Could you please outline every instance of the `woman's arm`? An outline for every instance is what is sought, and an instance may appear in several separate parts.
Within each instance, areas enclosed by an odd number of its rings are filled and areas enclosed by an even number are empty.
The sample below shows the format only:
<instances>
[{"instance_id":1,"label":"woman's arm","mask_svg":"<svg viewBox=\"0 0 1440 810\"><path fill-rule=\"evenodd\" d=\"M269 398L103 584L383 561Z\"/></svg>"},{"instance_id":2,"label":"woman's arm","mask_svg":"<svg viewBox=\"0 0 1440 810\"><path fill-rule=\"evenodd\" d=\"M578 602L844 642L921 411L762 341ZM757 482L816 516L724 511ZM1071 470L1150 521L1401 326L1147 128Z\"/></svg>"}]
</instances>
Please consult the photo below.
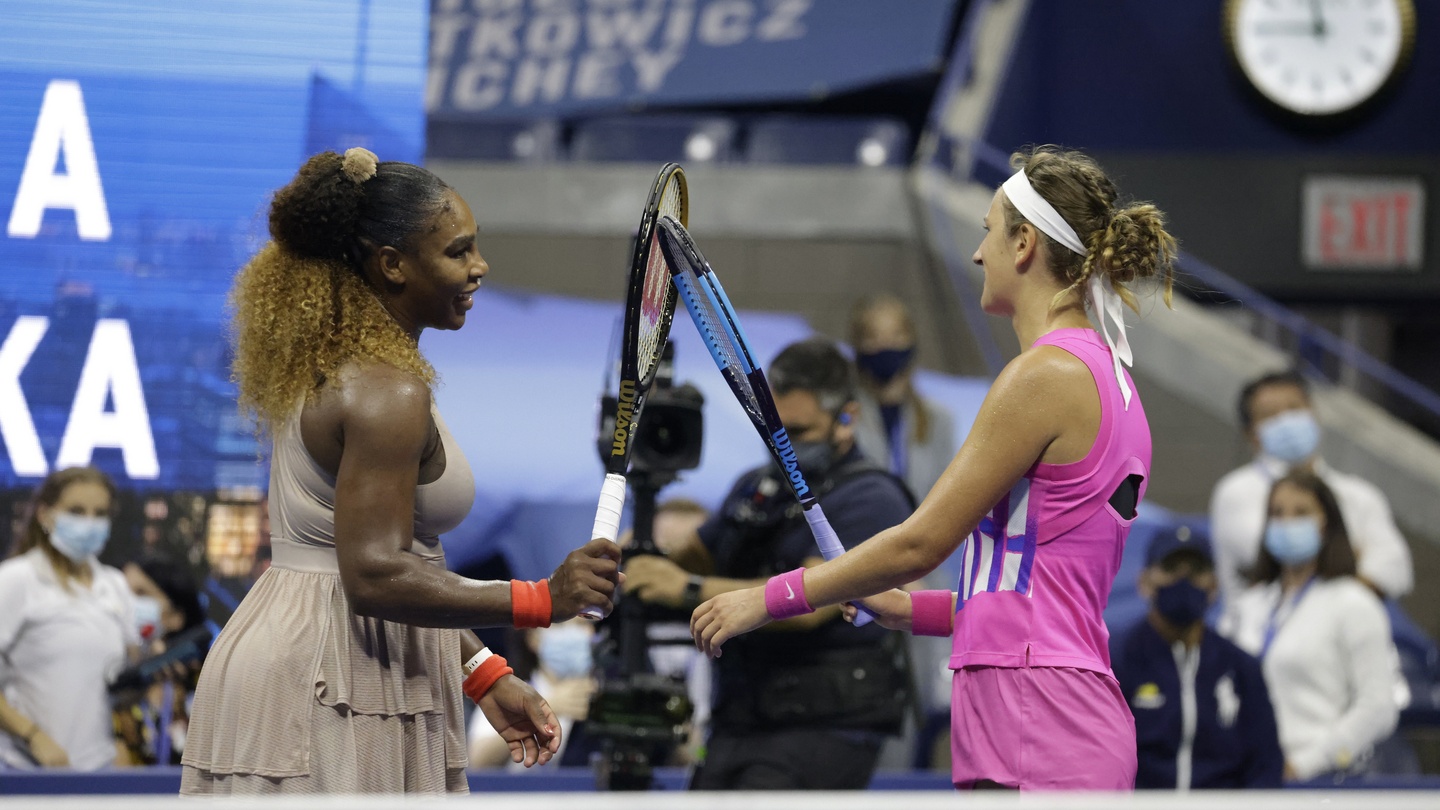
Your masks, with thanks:
<instances>
[{"instance_id":1,"label":"woman's arm","mask_svg":"<svg viewBox=\"0 0 1440 810\"><path fill-rule=\"evenodd\" d=\"M510 625L513 617L509 583L471 580L431 565L407 551L413 541L414 493L431 428L430 392L417 378L390 367L370 366L337 383L329 394L336 399L320 407L333 408L342 445L336 477L335 516L336 546L342 585L354 611L362 615L422 626L465 628ZM573 618L582 608L593 606L608 614L618 575L619 548L608 541L595 540L569 555L550 579L553 619Z\"/></svg>"},{"instance_id":2,"label":"woman's arm","mask_svg":"<svg viewBox=\"0 0 1440 810\"><path fill-rule=\"evenodd\" d=\"M1051 461L1052 446L1064 442L1055 461L1062 462L1084 457L1098 429L1098 394L1087 367L1064 351L1031 350L1012 361L992 386L962 447L915 513L900 525L880 533L837 558L804 572L804 591L809 604L815 607L855 600L915 581L941 565L993 506L1039 460ZM724 641L769 621L761 588L731 593L698 608L691 624L698 645L713 656ZM1086 425L1087 406L1094 425Z\"/></svg>"},{"instance_id":3,"label":"woman's arm","mask_svg":"<svg viewBox=\"0 0 1440 810\"><path fill-rule=\"evenodd\" d=\"M0 696L0 729L15 738L37 763L43 767L67 767L69 763L68 756L63 748L31 719L25 716Z\"/></svg>"},{"instance_id":4,"label":"woman's arm","mask_svg":"<svg viewBox=\"0 0 1440 810\"><path fill-rule=\"evenodd\" d=\"M1399 710L1394 692L1400 679L1397 656L1392 642L1388 619L1378 598L1357 580L1354 589L1343 594L1333 606L1334 640L1343 647L1340 657L1344 662L1343 672L1335 674L1345 680L1345 691L1351 695L1351 701L1321 740L1289 759L1297 778L1304 779L1332 769L1346 767L1358 756L1392 733L1398 721Z\"/></svg>"}]
</instances>

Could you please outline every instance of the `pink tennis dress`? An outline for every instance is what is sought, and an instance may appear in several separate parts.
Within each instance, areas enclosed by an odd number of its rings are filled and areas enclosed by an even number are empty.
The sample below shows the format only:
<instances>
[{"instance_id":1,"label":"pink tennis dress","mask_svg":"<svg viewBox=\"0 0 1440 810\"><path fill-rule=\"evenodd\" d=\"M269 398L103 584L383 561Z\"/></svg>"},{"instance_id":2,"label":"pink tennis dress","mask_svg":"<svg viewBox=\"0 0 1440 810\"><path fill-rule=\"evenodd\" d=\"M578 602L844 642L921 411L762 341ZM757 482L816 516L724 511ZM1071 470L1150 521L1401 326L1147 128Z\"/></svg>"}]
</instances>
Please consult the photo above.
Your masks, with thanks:
<instances>
[{"instance_id":1,"label":"pink tennis dress","mask_svg":"<svg viewBox=\"0 0 1440 810\"><path fill-rule=\"evenodd\" d=\"M1028 790L1131 790L1136 770L1134 719L1111 671L1103 613L1134 516L1117 512L1111 498L1127 510L1144 495L1151 461L1151 434L1138 394L1125 406L1109 348L1092 329L1072 328L1049 332L1035 343L1060 348L1083 361L1091 371L1100 396L1102 417L1095 443L1085 458L1069 464L1035 464L993 508L963 545L950 668L954 670L952 705L952 775L957 788L968 789L983 779Z\"/></svg>"}]
</instances>

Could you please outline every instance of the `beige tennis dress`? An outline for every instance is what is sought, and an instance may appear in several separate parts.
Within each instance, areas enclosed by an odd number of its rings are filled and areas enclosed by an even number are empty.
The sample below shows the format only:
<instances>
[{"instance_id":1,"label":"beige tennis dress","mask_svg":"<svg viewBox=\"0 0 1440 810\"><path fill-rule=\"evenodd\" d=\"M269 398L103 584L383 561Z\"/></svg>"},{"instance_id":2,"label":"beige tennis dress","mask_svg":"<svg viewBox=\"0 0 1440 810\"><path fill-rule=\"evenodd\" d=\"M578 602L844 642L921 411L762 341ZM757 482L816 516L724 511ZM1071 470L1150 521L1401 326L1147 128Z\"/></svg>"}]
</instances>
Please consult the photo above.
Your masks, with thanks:
<instances>
[{"instance_id":1,"label":"beige tennis dress","mask_svg":"<svg viewBox=\"0 0 1440 810\"><path fill-rule=\"evenodd\" d=\"M273 560L224 628L206 659L198 684L183 761L181 795L243 795L303 793L466 793L466 751L463 724L459 630L411 626L357 615L350 606L339 579L334 541L334 479L316 464L302 444L297 411L275 437L269 492ZM439 568L445 565L438 535L459 525L475 497L472 471L437 412L431 408L445 451L446 466L441 478L416 488L413 553Z\"/></svg>"}]
</instances>

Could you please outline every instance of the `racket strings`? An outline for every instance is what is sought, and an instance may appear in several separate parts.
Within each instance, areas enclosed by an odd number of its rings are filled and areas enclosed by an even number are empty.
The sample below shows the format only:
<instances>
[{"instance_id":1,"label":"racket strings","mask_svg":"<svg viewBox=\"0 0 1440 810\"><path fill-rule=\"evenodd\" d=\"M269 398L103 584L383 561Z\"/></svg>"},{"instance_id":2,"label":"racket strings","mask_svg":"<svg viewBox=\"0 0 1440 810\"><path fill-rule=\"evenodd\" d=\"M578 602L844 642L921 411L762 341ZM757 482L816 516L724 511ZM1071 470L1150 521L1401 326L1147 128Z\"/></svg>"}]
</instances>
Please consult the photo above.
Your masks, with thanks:
<instances>
[{"instance_id":1,"label":"racket strings","mask_svg":"<svg viewBox=\"0 0 1440 810\"><path fill-rule=\"evenodd\" d=\"M687 267L682 275L676 277L683 295L689 304L697 326L706 342L712 346L724 365L724 370L731 379L732 387L743 396L745 408L757 413L758 402L736 347L728 331L723 325L724 321L714 307L709 296L698 288L702 282L691 267Z\"/></svg>"}]
</instances>

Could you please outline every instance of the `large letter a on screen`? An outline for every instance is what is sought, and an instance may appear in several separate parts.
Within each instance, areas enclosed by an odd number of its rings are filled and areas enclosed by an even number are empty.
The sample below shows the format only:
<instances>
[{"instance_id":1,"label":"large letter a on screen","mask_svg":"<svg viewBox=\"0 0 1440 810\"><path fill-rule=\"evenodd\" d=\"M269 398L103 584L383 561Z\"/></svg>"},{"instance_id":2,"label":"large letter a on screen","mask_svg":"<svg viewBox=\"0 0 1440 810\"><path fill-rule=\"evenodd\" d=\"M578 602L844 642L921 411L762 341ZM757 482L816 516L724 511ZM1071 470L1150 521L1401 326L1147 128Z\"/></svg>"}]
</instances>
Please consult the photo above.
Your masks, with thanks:
<instances>
[{"instance_id":1,"label":"large letter a on screen","mask_svg":"<svg viewBox=\"0 0 1440 810\"><path fill-rule=\"evenodd\" d=\"M85 240L104 241L109 239L112 231L80 85L76 81L52 80L46 90L6 231L10 237L32 238L38 235L45 208L74 209L79 237ZM55 169L63 149L66 174L58 174Z\"/></svg>"}]
</instances>

